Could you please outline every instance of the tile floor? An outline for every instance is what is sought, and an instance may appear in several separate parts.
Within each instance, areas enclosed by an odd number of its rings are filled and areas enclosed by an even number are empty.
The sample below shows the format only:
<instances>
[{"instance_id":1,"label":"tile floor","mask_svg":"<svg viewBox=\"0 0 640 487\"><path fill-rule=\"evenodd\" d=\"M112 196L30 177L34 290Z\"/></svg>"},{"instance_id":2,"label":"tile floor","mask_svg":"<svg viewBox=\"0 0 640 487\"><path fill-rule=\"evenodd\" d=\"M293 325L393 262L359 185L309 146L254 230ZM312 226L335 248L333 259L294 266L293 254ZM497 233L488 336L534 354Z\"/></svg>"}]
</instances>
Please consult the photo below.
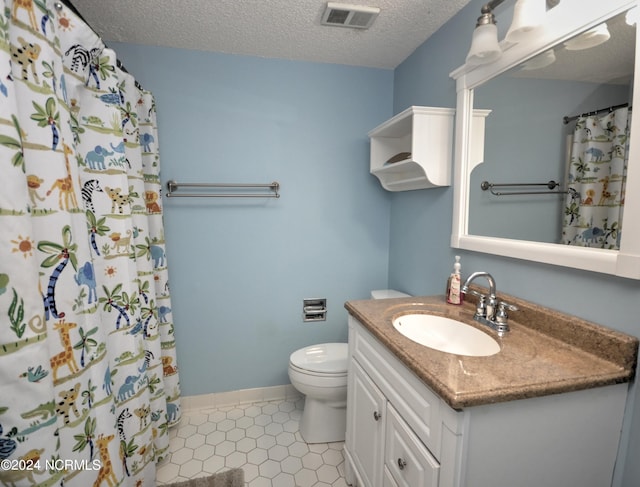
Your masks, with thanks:
<instances>
[{"instance_id":1,"label":"tile floor","mask_svg":"<svg viewBox=\"0 0 640 487\"><path fill-rule=\"evenodd\" d=\"M247 487L346 487L344 472L343 442L307 445L298 432L298 424L304 403L304 398L276 401L266 401L185 412L179 426L171 430L170 457L157 469L157 486L208 475L234 467L243 467Z\"/></svg>"}]
</instances>

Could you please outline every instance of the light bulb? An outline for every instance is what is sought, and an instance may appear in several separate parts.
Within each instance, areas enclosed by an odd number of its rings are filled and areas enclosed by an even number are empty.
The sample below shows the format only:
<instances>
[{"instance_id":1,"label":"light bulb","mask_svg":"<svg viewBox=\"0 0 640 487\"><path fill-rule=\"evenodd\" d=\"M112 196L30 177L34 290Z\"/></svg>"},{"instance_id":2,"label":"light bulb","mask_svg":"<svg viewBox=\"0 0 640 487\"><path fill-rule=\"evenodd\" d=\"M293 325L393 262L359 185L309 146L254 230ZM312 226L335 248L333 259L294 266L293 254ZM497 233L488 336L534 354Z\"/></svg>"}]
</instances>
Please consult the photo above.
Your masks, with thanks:
<instances>
[{"instance_id":1,"label":"light bulb","mask_svg":"<svg viewBox=\"0 0 640 487\"><path fill-rule=\"evenodd\" d=\"M517 43L531 38L539 33L543 26L544 17L546 13L545 4L543 0L517 0L515 5L512 23L506 35L505 40L510 43Z\"/></svg>"},{"instance_id":2,"label":"light bulb","mask_svg":"<svg viewBox=\"0 0 640 487\"><path fill-rule=\"evenodd\" d=\"M574 50L582 50L591 48L606 42L611 37L606 22L603 23L569 40L564 43L566 49L571 51Z\"/></svg>"},{"instance_id":3,"label":"light bulb","mask_svg":"<svg viewBox=\"0 0 640 487\"><path fill-rule=\"evenodd\" d=\"M474 29L471 47L466 59L466 62L470 64L483 64L495 61L501 56L502 52L499 46L498 41L497 26L493 23L489 23L480 25Z\"/></svg>"}]
</instances>

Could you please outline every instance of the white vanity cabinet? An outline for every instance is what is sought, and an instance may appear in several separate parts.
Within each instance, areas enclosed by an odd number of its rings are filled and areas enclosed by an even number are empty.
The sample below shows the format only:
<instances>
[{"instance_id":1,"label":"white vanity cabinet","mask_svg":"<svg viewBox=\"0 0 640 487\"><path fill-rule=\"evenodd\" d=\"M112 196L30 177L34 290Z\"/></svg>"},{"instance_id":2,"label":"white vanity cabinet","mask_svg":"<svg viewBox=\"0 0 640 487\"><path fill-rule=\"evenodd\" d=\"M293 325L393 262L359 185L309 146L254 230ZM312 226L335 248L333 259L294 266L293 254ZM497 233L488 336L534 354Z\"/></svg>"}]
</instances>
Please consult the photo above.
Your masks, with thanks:
<instances>
[{"instance_id":1,"label":"white vanity cabinet","mask_svg":"<svg viewBox=\"0 0 640 487\"><path fill-rule=\"evenodd\" d=\"M356 361L351 361L348 388L348 400L352 407L348 407L348 430L349 438L348 442L351 447L351 459L360 475L362 485L380 485L384 458L384 440L385 432L384 421L386 417L386 400L384 396Z\"/></svg>"},{"instance_id":2,"label":"white vanity cabinet","mask_svg":"<svg viewBox=\"0 0 640 487\"><path fill-rule=\"evenodd\" d=\"M349 421L353 426L350 430L349 444L353 446L351 451L352 459L361 478L359 485L387 485L401 487L421 486L428 487L437 487L439 464L391 404L358 363L353 362L353 372L350 377L349 389L352 393Z\"/></svg>"},{"instance_id":3,"label":"white vanity cabinet","mask_svg":"<svg viewBox=\"0 0 640 487\"><path fill-rule=\"evenodd\" d=\"M434 454L440 452L441 427L439 413L441 400L405 368L398 368L393 356L352 318L350 318L349 341L350 357L348 391L346 453L348 460L347 481L359 486L435 487L439 486L440 465ZM353 469L349 469L349 460L353 465Z\"/></svg>"},{"instance_id":4,"label":"white vanity cabinet","mask_svg":"<svg viewBox=\"0 0 640 487\"><path fill-rule=\"evenodd\" d=\"M478 406L455 410L436 394L350 314L349 319L349 368L346 439L345 443L346 479L350 485L361 487L523 487L558 486L601 487L610 485L617 453L627 392L625 383L554 395ZM450 366L460 366L453 355Z\"/></svg>"}]
</instances>

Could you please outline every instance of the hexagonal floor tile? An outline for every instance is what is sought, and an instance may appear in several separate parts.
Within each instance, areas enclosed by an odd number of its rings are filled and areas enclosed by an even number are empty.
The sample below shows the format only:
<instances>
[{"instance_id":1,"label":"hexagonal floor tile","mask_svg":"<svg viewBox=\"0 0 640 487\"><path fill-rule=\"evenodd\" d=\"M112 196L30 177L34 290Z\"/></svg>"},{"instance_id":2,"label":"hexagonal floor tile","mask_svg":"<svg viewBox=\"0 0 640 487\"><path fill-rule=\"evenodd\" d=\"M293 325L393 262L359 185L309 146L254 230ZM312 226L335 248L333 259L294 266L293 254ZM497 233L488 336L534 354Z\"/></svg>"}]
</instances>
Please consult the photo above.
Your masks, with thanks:
<instances>
[{"instance_id":1,"label":"hexagonal floor tile","mask_svg":"<svg viewBox=\"0 0 640 487\"><path fill-rule=\"evenodd\" d=\"M156 479L159 486L174 482L205 476L230 468L239 467L244 469L246 486L254 487L348 487L344 478L344 442L325 444L305 444L298 430L305 399L295 400L269 401L193 411L184 411L181 426L170 430L170 446L166 461L158 467Z\"/></svg>"}]
</instances>

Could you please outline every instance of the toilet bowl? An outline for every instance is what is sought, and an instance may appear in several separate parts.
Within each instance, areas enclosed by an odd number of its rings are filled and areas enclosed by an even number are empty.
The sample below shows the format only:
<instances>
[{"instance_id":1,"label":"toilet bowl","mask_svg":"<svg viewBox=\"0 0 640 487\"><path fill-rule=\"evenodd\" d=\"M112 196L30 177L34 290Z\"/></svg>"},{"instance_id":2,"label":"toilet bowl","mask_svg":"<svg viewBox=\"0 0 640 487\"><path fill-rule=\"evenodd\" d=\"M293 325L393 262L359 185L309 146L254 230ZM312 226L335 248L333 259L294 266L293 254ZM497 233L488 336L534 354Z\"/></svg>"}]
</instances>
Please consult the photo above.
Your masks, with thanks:
<instances>
[{"instance_id":1,"label":"toilet bowl","mask_svg":"<svg viewBox=\"0 0 640 487\"><path fill-rule=\"evenodd\" d=\"M346 426L347 370L348 347L347 343L326 343L306 347L293 352L290 357L288 373L291 383L299 392L305 395L305 404L300 423L299 431L304 441L308 443L324 443L340 441L344 441Z\"/></svg>"},{"instance_id":2,"label":"toilet bowl","mask_svg":"<svg viewBox=\"0 0 640 487\"><path fill-rule=\"evenodd\" d=\"M295 351L290 355L288 371L290 381L297 391L305 395L305 404L299 426L299 431L305 443L324 443L344 441L346 429L347 377L348 359L348 343L325 343L305 347ZM378 290L371 293L373 299L409 296L398 291L386 290Z\"/></svg>"}]
</instances>

